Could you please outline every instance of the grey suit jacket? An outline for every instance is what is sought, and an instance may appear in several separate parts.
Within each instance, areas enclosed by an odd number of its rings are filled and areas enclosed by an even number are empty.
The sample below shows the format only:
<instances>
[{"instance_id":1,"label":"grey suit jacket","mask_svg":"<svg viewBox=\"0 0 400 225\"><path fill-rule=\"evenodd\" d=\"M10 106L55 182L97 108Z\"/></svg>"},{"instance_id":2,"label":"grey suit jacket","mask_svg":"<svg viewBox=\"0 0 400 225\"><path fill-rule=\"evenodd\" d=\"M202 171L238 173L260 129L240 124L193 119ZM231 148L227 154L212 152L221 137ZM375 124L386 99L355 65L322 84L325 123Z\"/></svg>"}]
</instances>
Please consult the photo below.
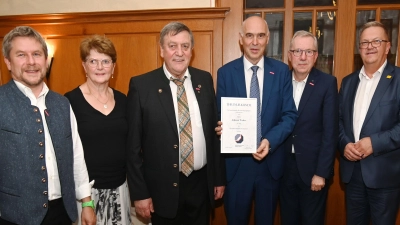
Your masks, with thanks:
<instances>
[{"instance_id":1,"label":"grey suit jacket","mask_svg":"<svg viewBox=\"0 0 400 225\"><path fill-rule=\"evenodd\" d=\"M56 157L64 204L71 221L75 221L77 217L77 211L75 197L75 188L73 172L73 153L70 120L70 108L68 100L55 92L49 91L45 99L48 114L45 118L41 117L38 107L32 106L30 101L17 87L12 79L10 82L0 87L0 210L0 215L2 219L18 224L29 225L36 225L41 223L47 213L48 205L48 181L45 159L45 141L43 124L42 119L46 120L52 140Z\"/></svg>"}]
</instances>

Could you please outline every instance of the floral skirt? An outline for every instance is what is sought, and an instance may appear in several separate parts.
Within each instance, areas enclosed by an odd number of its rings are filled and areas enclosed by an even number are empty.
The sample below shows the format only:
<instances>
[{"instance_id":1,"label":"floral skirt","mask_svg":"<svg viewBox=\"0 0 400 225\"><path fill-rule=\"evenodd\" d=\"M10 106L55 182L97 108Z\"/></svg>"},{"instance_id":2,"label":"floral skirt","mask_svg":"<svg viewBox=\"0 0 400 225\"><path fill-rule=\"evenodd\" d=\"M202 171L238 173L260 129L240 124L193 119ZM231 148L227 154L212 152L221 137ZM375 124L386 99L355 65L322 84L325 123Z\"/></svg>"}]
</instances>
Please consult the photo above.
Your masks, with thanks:
<instances>
[{"instance_id":1,"label":"floral skirt","mask_svg":"<svg viewBox=\"0 0 400 225\"><path fill-rule=\"evenodd\" d=\"M115 189L101 189L91 188L91 196L92 200L94 200L97 219L97 225L127 225L131 224L130 211L131 204L127 184L126 180L125 183ZM81 202L77 201L79 218L75 225L81 225L81 219L80 217L82 209Z\"/></svg>"}]
</instances>

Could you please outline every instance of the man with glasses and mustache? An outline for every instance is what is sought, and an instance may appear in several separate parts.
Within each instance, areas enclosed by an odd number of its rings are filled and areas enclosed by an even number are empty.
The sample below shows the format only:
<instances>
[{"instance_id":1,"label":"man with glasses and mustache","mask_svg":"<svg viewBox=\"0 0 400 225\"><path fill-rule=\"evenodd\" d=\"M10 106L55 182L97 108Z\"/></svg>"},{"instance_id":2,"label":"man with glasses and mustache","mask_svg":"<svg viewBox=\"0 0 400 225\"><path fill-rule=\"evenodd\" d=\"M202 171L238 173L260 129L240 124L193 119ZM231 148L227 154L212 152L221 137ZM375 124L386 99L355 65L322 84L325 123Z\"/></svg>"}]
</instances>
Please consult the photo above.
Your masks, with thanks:
<instances>
[{"instance_id":1,"label":"man with glasses and mustache","mask_svg":"<svg viewBox=\"0 0 400 225\"><path fill-rule=\"evenodd\" d=\"M302 30L295 33L291 41L288 57L293 69L292 74L293 97L298 113L298 118L292 133L284 143L286 160L285 171L281 182L280 193L281 225L292 225L296 224L317 225L324 224L326 203L329 179L333 176L333 168L338 136L338 102L337 79L313 67L318 57L318 45L316 37L312 33Z\"/></svg>"},{"instance_id":2,"label":"man with glasses and mustache","mask_svg":"<svg viewBox=\"0 0 400 225\"><path fill-rule=\"evenodd\" d=\"M340 171L341 179L345 184L347 225L358 224L367 225L371 222L375 225L379 224L392 225L396 223L396 216L398 212L400 199L400 107L400 68L390 64L387 60L387 56L391 47L387 29L381 22L373 21L365 24L361 27L360 36L359 50L363 65L361 69L344 78L339 93L339 149L341 154L340 161Z\"/></svg>"},{"instance_id":3,"label":"man with glasses and mustache","mask_svg":"<svg viewBox=\"0 0 400 225\"><path fill-rule=\"evenodd\" d=\"M22 224L27 225L70 225L78 216L75 198L82 201L82 213L81 219L83 225L92 225L96 224L93 201L91 201L90 185L81 142L77 129L76 119L69 103L66 98L50 90L44 82L46 71L46 60L48 56L46 43L40 34L30 27L22 26L15 28L5 35L2 45L2 51L5 63L11 74L12 80L0 87L0 225Z\"/></svg>"}]
</instances>

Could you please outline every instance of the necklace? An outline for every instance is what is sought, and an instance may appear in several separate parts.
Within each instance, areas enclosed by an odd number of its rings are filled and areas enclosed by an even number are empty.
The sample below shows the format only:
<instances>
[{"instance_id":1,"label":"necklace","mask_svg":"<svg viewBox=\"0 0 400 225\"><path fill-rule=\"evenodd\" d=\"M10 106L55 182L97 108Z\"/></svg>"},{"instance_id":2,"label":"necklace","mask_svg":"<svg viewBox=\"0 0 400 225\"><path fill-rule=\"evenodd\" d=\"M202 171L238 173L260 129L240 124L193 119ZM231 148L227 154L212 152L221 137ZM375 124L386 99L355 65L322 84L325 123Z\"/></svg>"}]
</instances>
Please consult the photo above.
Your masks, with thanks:
<instances>
[{"instance_id":1,"label":"necklace","mask_svg":"<svg viewBox=\"0 0 400 225\"><path fill-rule=\"evenodd\" d=\"M88 84L88 87L90 95L94 96L96 100L102 104L103 104L103 106L106 110L108 107L108 105L107 104L109 100L108 93L108 88L107 91L107 101L104 103L99 100L96 96L92 94L90 89Z\"/></svg>"}]
</instances>

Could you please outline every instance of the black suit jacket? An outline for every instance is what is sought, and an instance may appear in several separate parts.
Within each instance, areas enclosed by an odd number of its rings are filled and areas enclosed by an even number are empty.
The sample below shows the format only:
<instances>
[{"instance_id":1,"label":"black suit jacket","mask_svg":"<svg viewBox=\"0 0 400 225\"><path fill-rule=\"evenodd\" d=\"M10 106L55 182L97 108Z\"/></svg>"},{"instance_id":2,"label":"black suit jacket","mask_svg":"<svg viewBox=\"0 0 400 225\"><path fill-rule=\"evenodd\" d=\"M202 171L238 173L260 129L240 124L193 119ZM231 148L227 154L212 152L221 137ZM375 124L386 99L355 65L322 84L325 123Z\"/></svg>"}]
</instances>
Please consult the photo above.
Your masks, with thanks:
<instances>
[{"instance_id":1,"label":"black suit jacket","mask_svg":"<svg viewBox=\"0 0 400 225\"><path fill-rule=\"evenodd\" d=\"M337 79L332 76L313 68L310 73L306 83L304 91L301 97L298 109L298 118L292 133L285 143L285 150L286 154L292 154L292 144L294 146L296 157L296 161L301 179L306 185L311 186L311 178L316 175L326 178L330 178L333 174L333 167L338 138L338 102Z\"/></svg>"},{"instance_id":2,"label":"black suit jacket","mask_svg":"<svg viewBox=\"0 0 400 225\"><path fill-rule=\"evenodd\" d=\"M179 188L179 139L170 84L162 67L143 75L131 78L128 96L127 116L129 125L129 130L127 148L128 162L127 169L128 173L127 178L132 201L152 198L155 211L159 216L170 218L175 217L178 208ZM213 206L214 198L214 186L225 186L225 167L224 162L220 156L220 144L214 129L217 123L217 113L212 76L207 72L189 67L189 71L200 111L206 144L208 189L211 203Z\"/></svg>"},{"instance_id":3,"label":"black suit jacket","mask_svg":"<svg viewBox=\"0 0 400 225\"><path fill-rule=\"evenodd\" d=\"M360 161L363 178L365 185L370 188L383 188L400 187L400 87L400 68L387 63L371 101L363 124L361 129L360 138L369 137L371 138L373 153ZM356 71L343 79L339 95L340 118L339 121L339 149L341 153L340 164L340 173L342 181L346 183L350 182L354 166L354 162L348 160L343 156L345 147L349 142L354 143L355 140L353 130L353 110L355 98L359 82L359 75L360 71Z\"/></svg>"}]
</instances>

